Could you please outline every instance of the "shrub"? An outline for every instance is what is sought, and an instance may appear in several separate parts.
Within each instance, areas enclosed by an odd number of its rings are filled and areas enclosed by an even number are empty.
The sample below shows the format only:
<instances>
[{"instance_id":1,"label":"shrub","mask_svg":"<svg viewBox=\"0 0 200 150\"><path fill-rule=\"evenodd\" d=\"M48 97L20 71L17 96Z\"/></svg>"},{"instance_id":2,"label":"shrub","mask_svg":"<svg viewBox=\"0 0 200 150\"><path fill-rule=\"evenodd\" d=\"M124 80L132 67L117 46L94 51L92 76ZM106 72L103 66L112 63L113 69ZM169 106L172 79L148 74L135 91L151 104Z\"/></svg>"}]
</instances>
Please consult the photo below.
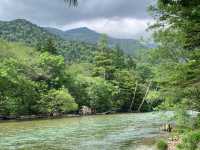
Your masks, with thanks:
<instances>
[{"instance_id":1,"label":"shrub","mask_svg":"<svg viewBox=\"0 0 200 150\"><path fill-rule=\"evenodd\" d=\"M167 150L168 146L167 143L163 140L159 140L156 145L157 149L160 150Z\"/></svg>"},{"instance_id":2,"label":"shrub","mask_svg":"<svg viewBox=\"0 0 200 150\"><path fill-rule=\"evenodd\" d=\"M47 95L44 95L42 99L41 98L43 112L50 113L50 114L55 112L62 113L67 113L72 111L76 111L78 109L78 105L75 103L74 99L70 94L67 89L62 88L58 90L54 89L50 90Z\"/></svg>"},{"instance_id":3,"label":"shrub","mask_svg":"<svg viewBox=\"0 0 200 150\"><path fill-rule=\"evenodd\" d=\"M182 141L182 143L178 145L178 149L181 150L196 150L197 148L197 146L200 141L200 131L198 130L199 131L194 131L190 132L183 136Z\"/></svg>"},{"instance_id":4,"label":"shrub","mask_svg":"<svg viewBox=\"0 0 200 150\"><path fill-rule=\"evenodd\" d=\"M196 129L200 128L200 117L199 113L195 119L194 118L194 123L193 127Z\"/></svg>"}]
</instances>

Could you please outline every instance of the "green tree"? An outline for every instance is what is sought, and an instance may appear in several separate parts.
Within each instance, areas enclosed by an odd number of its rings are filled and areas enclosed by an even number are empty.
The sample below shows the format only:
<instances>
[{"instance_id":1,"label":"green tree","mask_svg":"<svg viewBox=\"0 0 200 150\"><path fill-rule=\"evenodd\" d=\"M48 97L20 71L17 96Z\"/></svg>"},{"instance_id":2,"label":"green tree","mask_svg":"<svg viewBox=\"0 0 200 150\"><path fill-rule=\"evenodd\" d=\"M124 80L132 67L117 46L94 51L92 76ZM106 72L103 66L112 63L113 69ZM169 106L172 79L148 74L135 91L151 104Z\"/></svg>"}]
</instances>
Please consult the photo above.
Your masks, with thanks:
<instances>
[{"instance_id":1,"label":"green tree","mask_svg":"<svg viewBox=\"0 0 200 150\"><path fill-rule=\"evenodd\" d=\"M143 96L142 93L140 85L137 85L137 80L134 72L126 70L122 70L115 73L115 80L113 81L115 86L118 87L118 92L115 96L114 101L113 103L115 108L118 109L123 112L126 111L130 111L131 108L131 111L136 111L139 106L140 102L141 104L142 96ZM130 108L131 104L133 106ZM137 87L137 91L136 89Z\"/></svg>"},{"instance_id":2,"label":"green tree","mask_svg":"<svg viewBox=\"0 0 200 150\"><path fill-rule=\"evenodd\" d=\"M98 112L104 112L112 110L112 99L116 91L115 87L112 87L114 86L103 79L99 78L94 78L91 84L87 89L88 95L90 99L90 106L96 110Z\"/></svg>"},{"instance_id":3,"label":"green tree","mask_svg":"<svg viewBox=\"0 0 200 150\"><path fill-rule=\"evenodd\" d=\"M98 46L100 50L101 51L105 52L109 50L108 47L108 38L106 34L102 34L100 37L99 41L98 42Z\"/></svg>"},{"instance_id":4,"label":"green tree","mask_svg":"<svg viewBox=\"0 0 200 150\"><path fill-rule=\"evenodd\" d=\"M176 1L172 0L158 0L157 5L155 6L150 7L150 9L153 13L155 18L157 19L157 23L153 27L158 27L163 30L173 29L173 28L177 31L175 32L180 32L183 36L184 43L183 41L183 43L185 48L187 48L192 49L200 46L199 42L200 38L200 24L199 20L200 14L200 9L199 4L200 6L200 1L196 0L180 0Z\"/></svg>"},{"instance_id":5,"label":"green tree","mask_svg":"<svg viewBox=\"0 0 200 150\"><path fill-rule=\"evenodd\" d=\"M94 71L94 76L98 76L102 77L106 80L111 80L113 79L113 75L115 71L116 67L114 65L113 57L112 53L100 52L98 52L95 54L94 61L95 66Z\"/></svg>"},{"instance_id":6,"label":"green tree","mask_svg":"<svg viewBox=\"0 0 200 150\"><path fill-rule=\"evenodd\" d=\"M46 51L50 53L55 55L58 54L58 51L56 47L55 42L54 43L53 39L50 38L46 41L45 41L43 49L45 50L43 51Z\"/></svg>"},{"instance_id":7,"label":"green tree","mask_svg":"<svg viewBox=\"0 0 200 150\"><path fill-rule=\"evenodd\" d=\"M157 83L160 94L160 98L168 101L163 102L169 106L179 105L184 103L187 106L194 109L196 104L197 104L195 98L198 94L198 90L195 90L199 88L198 81L199 83L198 73L197 69L199 65L198 53L199 53L199 26L199 8L200 2L195 0L188 1L182 0L177 1L169 0L167 1L163 0L159 0L155 6L151 7L151 11L158 22L151 27L156 30L154 34L155 39L158 43L158 48L151 51L148 55L152 65L151 64L154 77L153 78L154 82ZM194 99L190 98L194 96Z\"/></svg>"},{"instance_id":8,"label":"green tree","mask_svg":"<svg viewBox=\"0 0 200 150\"><path fill-rule=\"evenodd\" d=\"M43 95L39 103L42 107L41 108L41 112L51 114L49 115L58 114L66 113L70 112L75 111L78 109L78 105L75 103L74 99L69 93L67 89L62 88L57 90L53 89L49 90L47 94Z\"/></svg>"},{"instance_id":9,"label":"green tree","mask_svg":"<svg viewBox=\"0 0 200 150\"><path fill-rule=\"evenodd\" d=\"M37 112L36 103L39 98L39 94L37 92L37 84L29 79L26 78L26 77L21 71L23 68L20 63L13 59L7 59L0 63L1 68L0 71L0 91L1 95L0 102L2 104L0 108L0 113L2 114L9 115L13 114L14 115L26 115L30 114L35 113Z\"/></svg>"},{"instance_id":10,"label":"green tree","mask_svg":"<svg viewBox=\"0 0 200 150\"><path fill-rule=\"evenodd\" d=\"M90 100L87 90L88 87L90 87L92 80L92 78L81 74L71 74L70 76L70 80L67 84L66 86L68 87L70 92L75 99L76 103L80 106L86 106L90 107Z\"/></svg>"},{"instance_id":11,"label":"green tree","mask_svg":"<svg viewBox=\"0 0 200 150\"><path fill-rule=\"evenodd\" d=\"M43 53L39 56L39 61L38 65L40 69L41 67L39 74L40 79L47 82L50 88L60 88L62 86L62 82L65 74L65 65L64 58L61 56L56 56L51 54L47 52Z\"/></svg>"}]
</instances>

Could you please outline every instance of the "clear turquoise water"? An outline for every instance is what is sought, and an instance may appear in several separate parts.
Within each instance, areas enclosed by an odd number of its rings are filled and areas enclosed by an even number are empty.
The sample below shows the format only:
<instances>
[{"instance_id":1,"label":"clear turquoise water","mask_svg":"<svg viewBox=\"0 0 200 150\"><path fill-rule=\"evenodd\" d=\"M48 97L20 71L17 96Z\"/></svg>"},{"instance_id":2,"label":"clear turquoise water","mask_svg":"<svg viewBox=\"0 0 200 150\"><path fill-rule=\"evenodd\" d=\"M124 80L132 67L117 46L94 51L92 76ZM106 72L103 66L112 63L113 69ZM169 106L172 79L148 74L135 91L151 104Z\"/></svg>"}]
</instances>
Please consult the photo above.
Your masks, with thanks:
<instances>
[{"instance_id":1,"label":"clear turquoise water","mask_svg":"<svg viewBox=\"0 0 200 150\"><path fill-rule=\"evenodd\" d=\"M120 114L116 115L96 116L79 117L75 118L69 118L50 120L40 120L21 122L8 122L0 123L0 150L119 150L136 149L137 146L147 144L151 144L153 138L157 138L162 135L159 130L160 125L165 121L160 113L142 113L140 114Z\"/></svg>"}]
</instances>

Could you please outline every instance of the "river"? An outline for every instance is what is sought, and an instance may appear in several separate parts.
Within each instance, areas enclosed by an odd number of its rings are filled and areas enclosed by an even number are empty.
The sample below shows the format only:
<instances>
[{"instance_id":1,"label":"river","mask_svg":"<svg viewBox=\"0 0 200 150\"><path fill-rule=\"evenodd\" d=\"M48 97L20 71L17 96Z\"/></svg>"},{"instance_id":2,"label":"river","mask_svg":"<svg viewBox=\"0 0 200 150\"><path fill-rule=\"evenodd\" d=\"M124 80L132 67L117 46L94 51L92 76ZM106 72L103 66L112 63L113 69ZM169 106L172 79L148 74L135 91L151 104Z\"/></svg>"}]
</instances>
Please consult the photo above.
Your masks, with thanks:
<instances>
[{"instance_id":1,"label":"river","mask_svg":"<svg viewBox=\"0 0 200 150\"><path fill-rule=\"evenodd\" d=\"M162 124L166 122L166 118L163 117L163 113L154 112L154 113L125 114L107 115L91 116L59 119L47 120L40 120L17 122L12 121L10 122L4 122L0 123L0 150L137 150L152 150L151 146L154 142L154 140L164 135L165 134L160 132L159 128Z\"/></svg>"}]
</instances>

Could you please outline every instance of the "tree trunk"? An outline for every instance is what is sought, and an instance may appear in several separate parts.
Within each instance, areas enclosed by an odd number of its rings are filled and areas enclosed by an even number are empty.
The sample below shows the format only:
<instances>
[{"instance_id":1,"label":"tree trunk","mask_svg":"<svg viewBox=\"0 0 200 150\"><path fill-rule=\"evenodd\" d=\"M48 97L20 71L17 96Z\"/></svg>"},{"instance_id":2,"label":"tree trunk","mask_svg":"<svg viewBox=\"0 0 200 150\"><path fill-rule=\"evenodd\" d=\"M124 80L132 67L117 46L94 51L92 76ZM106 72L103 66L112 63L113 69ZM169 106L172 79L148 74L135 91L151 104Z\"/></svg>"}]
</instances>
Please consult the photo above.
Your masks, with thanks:
<instances>
[{"instance_id":1,"label":"tree trunk","mask_svg":"<svg viewBox=\"0 0 200 150\"><path fill-rule=\"evenodd\" d=\"M148 86L144 97L143 98L142 102L139 107L138 110L138 112L140 112L143 105L148 94L151 86L151 80Z\"/></svg>"},{"instance_id":2,"label":"tree trunk","mask_svg":"<svg viewBox=\"0 0 200 150\"><path fill-rule=\"evenodd\" d=\"M129 111L132 112L132 108L134 104L136 94L138 83L137 81L136 84L136 85L133 98L130 106Z\"/></svg>"}]
</instances>

